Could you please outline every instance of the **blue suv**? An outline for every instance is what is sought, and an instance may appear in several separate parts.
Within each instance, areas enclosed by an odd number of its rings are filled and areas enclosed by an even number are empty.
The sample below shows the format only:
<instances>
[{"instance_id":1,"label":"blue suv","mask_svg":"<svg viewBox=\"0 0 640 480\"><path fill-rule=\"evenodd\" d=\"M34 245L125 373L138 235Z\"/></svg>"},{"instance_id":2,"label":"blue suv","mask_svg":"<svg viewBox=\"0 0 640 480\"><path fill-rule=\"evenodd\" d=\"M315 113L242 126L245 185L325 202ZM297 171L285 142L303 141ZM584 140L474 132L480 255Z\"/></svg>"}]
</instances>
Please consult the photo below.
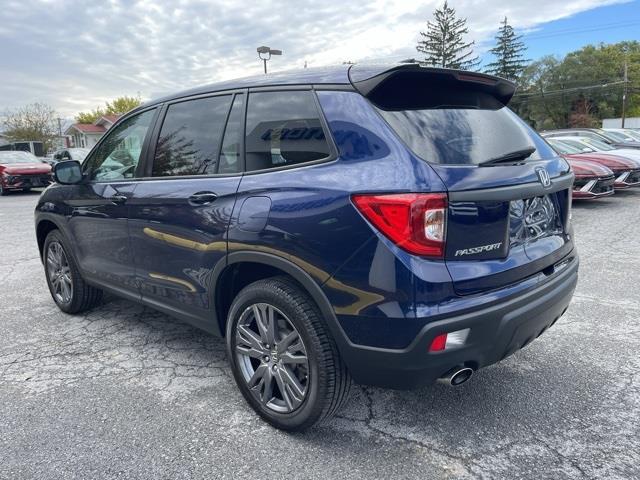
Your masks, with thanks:
<instances>
[{"instance_id":1,"label":"blue suv","mask_svg":"<svg viewBox=\"0 0 640 480\"><path fill-rule=\"evenodd\" d=\"M454 386L464 383L476 369L497 362L528 344L552 325L567 309L577 281L578 259L570 228L572 171L540 137L506 107L516 88L512 83L488 75L405 64L393 66L356 66L305 70L215 84L162 98L130 111L111 128L82 163L67 161L55 165L55 183L42 194L35 212L38 244L52 298L65 313L77 313L99 305L103 291L145 304L226 339L228 358L236 381L247 402L268 422L281 429L303 430L334 414L346 401L352 382L396 388L413 388L439 379Z\"/></svg>"}]
</instances>

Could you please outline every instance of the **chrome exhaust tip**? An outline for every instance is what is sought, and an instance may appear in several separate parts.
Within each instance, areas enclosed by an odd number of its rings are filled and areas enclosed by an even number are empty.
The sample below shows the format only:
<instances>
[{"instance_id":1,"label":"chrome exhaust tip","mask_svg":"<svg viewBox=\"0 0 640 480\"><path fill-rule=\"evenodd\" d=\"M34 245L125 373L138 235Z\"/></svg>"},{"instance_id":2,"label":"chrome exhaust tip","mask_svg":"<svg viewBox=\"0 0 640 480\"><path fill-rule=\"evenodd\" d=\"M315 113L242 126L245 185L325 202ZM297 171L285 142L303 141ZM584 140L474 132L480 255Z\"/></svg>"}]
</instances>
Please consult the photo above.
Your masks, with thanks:
<instances>
[{"instance_id":1,"label":"chrome exhaust tip","mask_svg":"<svg viewBox=\"0 0 640 480\"><path fill-rule=\"evenodd\" d=\"M474 370L468 367L455 367L442 377L438 379L438 382L451 386L459 386L468 381L472 377Z\"/></svg>"}]
</instances>

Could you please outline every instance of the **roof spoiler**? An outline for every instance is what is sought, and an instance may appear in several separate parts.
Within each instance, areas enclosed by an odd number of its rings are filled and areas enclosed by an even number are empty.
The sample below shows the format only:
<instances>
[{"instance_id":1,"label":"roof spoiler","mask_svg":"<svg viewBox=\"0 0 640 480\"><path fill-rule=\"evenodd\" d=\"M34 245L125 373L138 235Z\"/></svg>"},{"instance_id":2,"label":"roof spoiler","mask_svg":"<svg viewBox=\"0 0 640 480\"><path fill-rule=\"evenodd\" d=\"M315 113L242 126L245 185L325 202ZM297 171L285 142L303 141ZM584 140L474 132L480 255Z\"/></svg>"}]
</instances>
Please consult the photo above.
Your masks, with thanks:
<instances>
[{"instance_id":1,"label":"roof spoiler","mask_svg":"<svg viewBox=\"0 0 640 480\"><path fill-rule=\"evenodd\" d=\"M516 86L513 82L497 77L481 73L440 68L422 67L417 64L405 64L387 68L352 65L349 70L349 79L356 90L377 106L385 110L443 108L479 108L498 109L508 104L515 92Z\"/></svg>"}]
</instances>

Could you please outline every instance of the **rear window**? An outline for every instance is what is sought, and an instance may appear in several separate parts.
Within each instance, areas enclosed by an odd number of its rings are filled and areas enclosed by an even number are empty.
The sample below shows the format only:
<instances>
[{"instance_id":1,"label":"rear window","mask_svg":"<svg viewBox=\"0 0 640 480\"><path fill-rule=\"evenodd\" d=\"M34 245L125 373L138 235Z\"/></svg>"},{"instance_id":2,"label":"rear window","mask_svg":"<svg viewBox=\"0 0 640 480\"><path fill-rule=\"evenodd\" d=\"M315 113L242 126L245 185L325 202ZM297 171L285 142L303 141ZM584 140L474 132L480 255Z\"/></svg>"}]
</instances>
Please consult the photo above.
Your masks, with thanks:
<instances>
[{"instance_id":1,"label":"rear window","mask_svg":"<svg viewBox=\"0 0 640 480\"><path fill-rule=\"evenodd\" d=\"M528 126L514 113L506 107L496 109L462 108L441 108L410 110L378 110L383 117L398 135L417 156L431 163L450 165L476 165L512 152L532 147L537 149L528 159L532 160L552 158L556 156L552 149Z\"/></svg>"}]
</instances>

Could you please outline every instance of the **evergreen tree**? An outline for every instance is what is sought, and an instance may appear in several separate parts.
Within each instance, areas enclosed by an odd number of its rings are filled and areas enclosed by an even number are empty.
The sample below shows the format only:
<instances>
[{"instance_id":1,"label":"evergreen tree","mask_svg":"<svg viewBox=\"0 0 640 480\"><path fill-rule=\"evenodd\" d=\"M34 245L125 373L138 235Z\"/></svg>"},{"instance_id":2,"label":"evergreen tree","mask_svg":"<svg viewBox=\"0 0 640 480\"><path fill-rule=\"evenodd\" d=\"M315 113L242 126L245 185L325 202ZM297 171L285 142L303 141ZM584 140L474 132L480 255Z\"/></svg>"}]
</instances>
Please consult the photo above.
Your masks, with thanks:
<instances>
[{"instance_id":1,"label":"evergreen tree","mask_svg":"<svg viewBox=\"0 0 640 480\"><path fill-rule=\"evenodd\" d=\"M465 43L464 36L468 34L468 29L466 25L466 18L457 18L455 10L449 6L446 0L443 7L434 11L434 21L427 22L427 32L420 32L423 39L418 42L417 50L425 54L424 63L430 66L469 70L473 69L478 66L479 60L477 56L473 57L473 48L474 42Z\"/></svg>"},{"instance_id":2,"label":"evergreen tree","mask_svg":"<svg viewBox=\"0 0 640 480\"><path fill-rule=\"evenodd\" d=\"M496 57L495 61L487 65L487 73L491 74L515 81L519 79L528 61L524 59L523 52L527 49L521 40L521 36L516 34L514 30L505 17L503 21L496 37L496 46L489 51Z\"/></svg>"}]
</instances>

